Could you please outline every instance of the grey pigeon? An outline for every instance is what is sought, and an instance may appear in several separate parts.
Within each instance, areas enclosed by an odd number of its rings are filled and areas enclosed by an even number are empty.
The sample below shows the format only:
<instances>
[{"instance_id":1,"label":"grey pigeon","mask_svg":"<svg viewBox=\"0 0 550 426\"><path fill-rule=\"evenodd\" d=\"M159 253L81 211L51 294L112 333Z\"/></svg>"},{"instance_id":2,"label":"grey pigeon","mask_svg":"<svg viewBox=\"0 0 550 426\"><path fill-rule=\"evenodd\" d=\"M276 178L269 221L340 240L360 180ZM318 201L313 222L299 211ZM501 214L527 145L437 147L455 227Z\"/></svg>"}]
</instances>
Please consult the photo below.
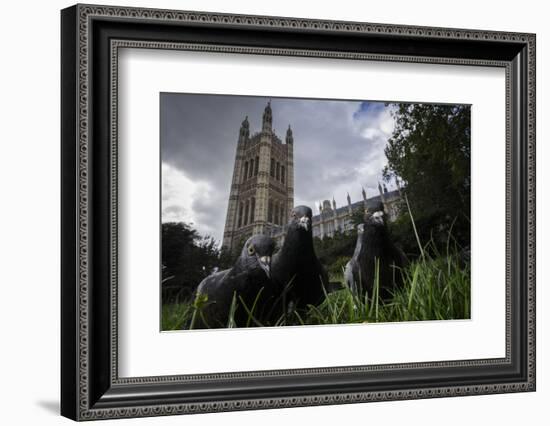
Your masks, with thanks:
<instances>
[{"instance_id":1,"label":"grey pigeon","mask_svg":"<svg viewBox=\"0 0 550 426\"><path fill-rule=\"evenodd\" d=\"M323 299L324 295L323 286L328 286L328 275L315 254L312 235L312 210L306 206L297 206L292 211L283 246L273 257L272 272L273 281L277 287L277 292L285 295L282 308L286 310L289 302L297 310L305 310L309 304L318 305Z\"/></svg>"},{"instance_id":2,"label":"grey pigeon","mask_svg":"<svg viewBox=\"0 0 550 426\"><path fill-rule=\"evenodd\" d=\"M389 298L394 290L402 284L401 268L407 264L406 255L392 242L386 224L383 206L367 216L364 224L360 224L357 229L358 233L356 247L352 258L346 265L344 274L347 285L353 292L361 296L366 292L372 297L375 288L376 270L376 264L378 263L379 272L378 276L379 290L379 296L383 299Z\"/></svg>"},{"instance_id":3,"label":"grey pigeon","mask_svg":"<svg viewBox=\"0 0 550 426\"><path fill-rule=\"evenodd\" d=\"M248 321L249 315L241 303L243 302L250 311L256 301L253 314L254 318L259 321L267 307L271 308L270 300L273 296L273 285L270 277L271 259L275 246L273 239L263 235L255 235L247 240L239 257L232 268L215 273L205 278L197 288L195 305L202 305L197 312L193 328L220 328L227 327L230 311L235 297L237 309L234 313L235 326L240 327L245 326ZM249 325L257 325L253 322Z\"/></svg>"}]
</instances>

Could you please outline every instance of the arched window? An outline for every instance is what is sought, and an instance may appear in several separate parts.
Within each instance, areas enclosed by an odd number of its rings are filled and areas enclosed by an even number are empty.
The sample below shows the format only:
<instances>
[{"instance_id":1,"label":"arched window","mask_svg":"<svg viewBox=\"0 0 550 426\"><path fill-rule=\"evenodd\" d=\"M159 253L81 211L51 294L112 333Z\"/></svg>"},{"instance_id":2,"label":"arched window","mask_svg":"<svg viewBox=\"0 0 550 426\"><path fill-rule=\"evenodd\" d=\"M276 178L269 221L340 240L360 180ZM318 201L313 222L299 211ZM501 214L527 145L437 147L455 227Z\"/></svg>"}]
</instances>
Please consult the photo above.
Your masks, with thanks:
<instances>
[{"instance_id":1,"label":"arched window","mask_svg":"<svg viewBox=\"0 0 550 426\"><path fill-rule=\"evenodd\" d=\"M271 159L270 176L273 177L275 176L275 163L274 159Z\"/></svg>"},{"instance_id":2,"label":"arched window","mask_svg":"<svg viewBox=\"0 0 550 426\"><path fill-rule=\"evenodd\" d=\"M270 199L268 202L268 222L271 223L273 222L273 201Z\"/></svg>"},{"instance_id":3,"label":"arched window","mask_svg":"<svg viewBox=\"0 0 550 426\"><path fill-rule=\"evenodd\" d=\"M249 200L247 200L245 204L244 222L244 226L246 226L248 224L249 212Z\"/></svg>"},{"instance_id":4,"label":"arched window","mask_svg":"<svg viewBox=\"0 0 550 426\"><path fill-rule=\"evenodd\" d=\"M250 219L250 223L253 224L255 219L255 200L254 196L251 200L251 206Z\"/></svg>"},{"instance_id":5,"label":"arched window","mask_svg":"<svg viewBox=\"0 0 550 426\"><path fill-rule=\"evenodd\" d=\"M280 178L280 164L278 161L276 164L276 179L279 180Z\"/></svg>"},{"instance_id":6,"label":"arched window","mask_svg":"<svg viewBox=\"0 0 550 426\"><path fill-rule=\"evenodd\" d=\"M284 185L285 181L285 167L283 166L281 166L281 181Z\"/></svg>"},{"instance_id":7,"label":"arched window","mask_svg":"<svg viewBox=\"0 0 550 426\"><path fill-rule=\"evenodd\" d=\"M257 176L258 175L259 163L259 157L257 156L256 155L255 159L254 176Z\"/></svg>"},{"instance_id":8,"label":"arched window","mask_svg":"<svg viewBox=\"0 0 550 426\"><path fill-rule=\"evenodd\" d=\"M239 206L238 221L238 227L240 228L242 226L243 212L243 203L241 202Z\"/></svg>"},{"instance_id":9,"label":"arched window","mask_svg":"<svg viewBox=\"0 0 550 426\"><path fill-rule=\"evenodd\" d=\"M249 165L247 160L244 164L244 168L243 181L247 179L248 175L248 169Z\"/></svg>"},{"instance_id":10,"label":"arched window","mask_svg":"<svg viewBox=\"0 0 550 426\"><path fill-rule=\"evenodd\" d=\"M254 159L251 159L250 162L249 172L248 177L251 178L253 174L254 164Z\"/></svg>"},{"instance_id":11,"label":"arched window","mask_svg":"<svg viewBox=\"0 0 550 426\"><path fill-rule=\"evenodd\" d=\"M275 203L274 206L275 211L274 216L275 216L274 221L274 223L278 225L279 223L279 207L278 203Z\"/></svg>"}]
</instances>

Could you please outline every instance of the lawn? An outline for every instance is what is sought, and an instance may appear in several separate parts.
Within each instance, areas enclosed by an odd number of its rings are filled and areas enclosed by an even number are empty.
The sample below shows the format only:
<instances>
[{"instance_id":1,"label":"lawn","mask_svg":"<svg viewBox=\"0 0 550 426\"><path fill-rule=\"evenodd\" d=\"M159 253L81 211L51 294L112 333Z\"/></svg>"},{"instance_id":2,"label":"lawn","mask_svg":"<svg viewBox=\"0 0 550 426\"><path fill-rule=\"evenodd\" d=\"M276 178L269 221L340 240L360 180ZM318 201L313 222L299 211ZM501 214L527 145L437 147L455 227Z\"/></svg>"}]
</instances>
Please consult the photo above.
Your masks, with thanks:
<instances>
[{"instance_id":1,"label":"lawn","mask_svg":"<svg viewBox=\"0 0 550 426\"><path fill-rule=\"evenodd\" d=\"M309 309L301 314L292 310L282 315L272 324L261 324L254 317L254 306L248 307L239 302L238 298L234 298L231 313L244 308L248 314L249 326L278 326L363 323L464 319L470 319L470 264L462 252L456 249L444 255L429 247L425 247L420 257L403 269L403 286L395 291L390 299L383 301L378 297L376 277L373 294L356 295L344 285L343 273L331 275L330 282L342 282L343 289L326 294L323 302L316 306L309 305ZM180 303L164 305L162 309L162 330L181 330L192 329L194 316L200 315L201 306L209 302L203 298ZM227 320L227 327L231 328L235 326L231 314Z\"/></svg>"}]
</instances>

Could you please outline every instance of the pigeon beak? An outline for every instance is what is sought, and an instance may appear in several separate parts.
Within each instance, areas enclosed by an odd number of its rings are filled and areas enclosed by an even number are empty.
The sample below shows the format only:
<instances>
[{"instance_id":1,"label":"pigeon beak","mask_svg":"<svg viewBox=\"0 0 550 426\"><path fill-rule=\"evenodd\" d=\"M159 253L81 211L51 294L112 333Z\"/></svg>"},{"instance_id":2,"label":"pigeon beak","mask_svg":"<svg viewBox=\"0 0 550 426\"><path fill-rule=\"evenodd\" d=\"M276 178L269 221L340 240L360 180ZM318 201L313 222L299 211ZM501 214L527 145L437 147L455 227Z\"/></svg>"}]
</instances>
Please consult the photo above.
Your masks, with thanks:
<instances>
[{"instance_id":1,"label":"pigeon beak","mask_svg":"<svg viewBox=\"0 0 550 426\"><path fill-rule=\"evenodd\" d=\"M375 212L372 217L373 221L377 224L382 225L384 224L384 216L383 212L379 211L377 212Z\"/></svg>"},{"instance_id":2,"label":"pigeon beak","mask_svg":"<svg viewBox=\"0 0 550 426\"><path fill-rule=\"evenodd\" d=\"M306 216L304 216L299 219L298 225L303 228L307 231L309 230L310 223L310 219Z\"/></svg>"},{"instance_id":3,"label":"pigeon beak","mask_svg":"<svg viewBox=\"0 0 550 426\"><path fill-rule=\"evenodd\" d=\"M260 266L264 271L268 277L269 278L270 278L270 274L271 258L270 256L261 256L263 257L259 257L259 262Z\"/></svg>"}]
</instances>

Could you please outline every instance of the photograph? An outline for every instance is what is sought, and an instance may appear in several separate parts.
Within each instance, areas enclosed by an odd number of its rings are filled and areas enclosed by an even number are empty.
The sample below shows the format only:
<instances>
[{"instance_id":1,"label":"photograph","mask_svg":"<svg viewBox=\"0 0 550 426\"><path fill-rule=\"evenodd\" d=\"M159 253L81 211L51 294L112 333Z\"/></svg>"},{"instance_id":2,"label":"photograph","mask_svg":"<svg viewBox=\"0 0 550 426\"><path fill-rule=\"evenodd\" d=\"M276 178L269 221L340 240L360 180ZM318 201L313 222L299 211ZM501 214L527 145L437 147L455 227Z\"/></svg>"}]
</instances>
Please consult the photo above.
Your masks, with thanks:
<instances>
[{"instance_id":1,"label":"photograph","mask_svg":"<svg viewBox=\"0 0 550 426\"><path fill-rule=\"evenodd\" d=\"M160 306L161 331L376 323L470 319L471 287L470 264L471 105L369 100L318 99L162 92L160 98L161 223Z\"/></svg>"},{"instance_id":2,"label":"photograph","mask_svg":"<svg viewBox=\"0 0 550 426\"><path fill-rule=\"evenodd\" d=\"M60 415L78 421L166 416L211 413L206 419L227 416L262 424L281 420L272 409L324 406L333 424L368 403L368 419L376 422L397 415L400 420L423 419L429 402L436 420L449 413L496 412L495 422L510 424L536 418L546 394L540 394L541 373L536 338L548 321L537 321L536 261L537 159L537 76L546 74L537 47L549 37L543 17L526 7L495 14L493 6L472 15L470 7L455 8L452 14L400 1L396 4L328 8L273 3L273 9L220 4L176 10L165 4L124 6L89 4L64 5L54 26L42 10L35 26L56 40L51 53L41 42L37 59L59 58L50 74L58 84L40 84L49 103L58 94L59 107L37 115L43 126L16 125L13 140L21 139L21 129L49 129L60 133L60 147L39 160L53 170L60 203L46 193L11 185L16 193L38 205L56 205L57 228L40 219L39 231L59 230L60 250L45 249L59 258L49 262L59 274L61 291L50 292L58 301L37 297L49 311L61 310L52 323L59 341L47 364L40 363L58 397ZM26 152L9 156L19 178L25 169L29 144L16 144ZM10 250L21 257L18 246L55 238L21 238L19 227L12 226L18 243ZM30 353L55 338L40 332L25 350ZM16 201L14 212L37 215ZM53 398L42 398L40 407L52 407ZM18 404L13 415L30 412ZM13 270L23 276L31 264ZM42 182L28 172L31 186ZM469 420L458 415L457 425Z\"/></svg>"}]
</instances>

